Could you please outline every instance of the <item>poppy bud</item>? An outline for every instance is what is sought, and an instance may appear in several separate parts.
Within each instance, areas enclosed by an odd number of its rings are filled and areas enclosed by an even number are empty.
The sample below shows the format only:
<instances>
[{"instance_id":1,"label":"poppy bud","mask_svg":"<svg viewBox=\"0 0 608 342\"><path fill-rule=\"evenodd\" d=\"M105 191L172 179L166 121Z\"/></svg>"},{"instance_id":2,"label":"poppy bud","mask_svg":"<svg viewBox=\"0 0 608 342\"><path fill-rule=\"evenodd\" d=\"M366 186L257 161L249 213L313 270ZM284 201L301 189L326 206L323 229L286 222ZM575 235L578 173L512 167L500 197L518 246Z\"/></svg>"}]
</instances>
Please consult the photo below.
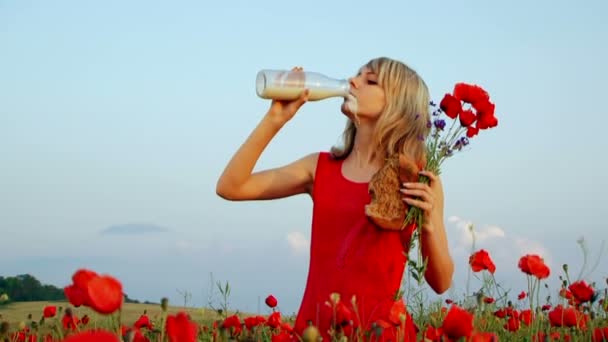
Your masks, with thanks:
<instances>
[{"instance_id":1,"label":"poppy bud","mask_svg":"<svg viewBox=\"0 0 608 342\"><path fill-rule=\"evenodd\" d=\"M330 296L330 300L331 300L333 304L337 304L340 300L340 294L338 293L331 293Z\"/></svg>"},{"instance_id":2,"label":"poppy bud","mask_svg":"<svg viewBox=\"0 0 608 342\"><path fill-rule=\"evenodd\" d=\"M303 331L302 338L303 342L317 342L319 339L320 334L318 329L309 321L309 326Z\"/></svg>"},{"instance_id":3,"label":"poppy bud","mask_svg":"<svg viewBox=\"0 0 608 342\"><path fill-rule=\"evenodd\" d=\"M563 264L562 269L563 267L564 272L566 272L567 274L568 270L568 265L567 264Z\"/></svg>"},{"instance_id":4,"label":"poppy bud","mask_svg":"<svg viewBox=\"0 0 608 342\"><path fill-rule=\"evenodd\" d=\"M266 305L270 307L270 308L274 308L277 306L278 302L276 298L272 295L269 295L265 300Z\"/></svg>"}]
</instances>

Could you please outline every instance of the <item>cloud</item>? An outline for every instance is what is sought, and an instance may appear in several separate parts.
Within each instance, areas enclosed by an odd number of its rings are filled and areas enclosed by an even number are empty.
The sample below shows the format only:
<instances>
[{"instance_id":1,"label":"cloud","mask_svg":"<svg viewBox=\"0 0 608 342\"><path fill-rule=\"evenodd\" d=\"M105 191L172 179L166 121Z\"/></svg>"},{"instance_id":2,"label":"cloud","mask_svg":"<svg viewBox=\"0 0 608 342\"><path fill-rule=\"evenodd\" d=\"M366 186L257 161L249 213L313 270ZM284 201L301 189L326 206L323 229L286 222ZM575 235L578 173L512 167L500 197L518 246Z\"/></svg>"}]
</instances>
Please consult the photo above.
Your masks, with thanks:
<instances>
[{"instance_id":1,"label":"cloud","mask_svg":"<svg viewBox=\"0 0 608 342\"><path fill-rule=\"evenodd\" d=\"M452 216L448 218L448 222L453 223L456 227L458 247L469 247L473 242L473 237L475 240L475 244L480 243L489 242L505 238L506 236L504 229L495 225L482 225L481 227L477 227L474 223L456 216Z\"/></svg>"},{"instance_id":2,"label":"cloud","mask_svg":"<svg viewBox=\"0 0 608 342\"><path fill-rule=\"evenodd\" d=\"M453 215L448 220L447 230L451 253L457 268L466 272L461 272L460 278L467 273L469 268L468 261L470 254L476 250L483 249L488 251L497 267L497 277L505 279L507 288L517 288L522 277L517 265L520 257L526 254L538 254L543 258L549 267L553 268L551 255L546 247L541 243L519 235L514 234L509 230L495 225L485 224L477 224L465 219ZM464 279L459 279L459 282L464 282ZM473 247L473 233L475 238Z\"/></svg>"},{"instance_id":3,"label":"cloud","mask_svg":"<svg viewBox=\"0 0 608 342\"><path fill-rule=\"evenodd\" d=\"M545 258L545 262L547 262L546 258L549 258L549 253L546 247L537 242L527 239L520 237L514 237L514 244L517 250L521 256L528 254L537 254L542 257Z\"/></svg>"},{"instance_id":4,"label":"cloud","mask_svg":"<svg viewBox=\"0 0 608 342\"><path fill-rule=\"evenodd\" d=\"M287 241L290 248L294 254L306 254L309 249L309 241L303 233L299 232L291 232L287 234Z\"/></svg>"},{"instance_id":5,"label":"cloud","mask_svg":"<svg viewBox=\"0 0 608 342\"><path fill-rule=\"evenodd\" d=\"M170 231L167 228L160 226L152 224L125 224L121 225L113 225L101 230L100 234L105 235L137 235L153 233L161 233Z\"/></svg>"}]
</instances>

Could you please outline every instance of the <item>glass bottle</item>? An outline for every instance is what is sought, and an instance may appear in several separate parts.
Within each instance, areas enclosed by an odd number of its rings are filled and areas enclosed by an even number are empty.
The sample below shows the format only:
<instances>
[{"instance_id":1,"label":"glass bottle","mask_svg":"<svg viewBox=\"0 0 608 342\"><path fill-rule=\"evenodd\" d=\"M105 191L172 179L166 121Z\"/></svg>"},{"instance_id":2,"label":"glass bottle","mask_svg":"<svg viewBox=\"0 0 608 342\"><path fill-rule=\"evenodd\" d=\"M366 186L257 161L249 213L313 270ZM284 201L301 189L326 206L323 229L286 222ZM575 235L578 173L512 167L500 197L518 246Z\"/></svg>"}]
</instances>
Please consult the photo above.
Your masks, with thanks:
<instances>
[{"instance_id":1,"label":"glass bottle","mask_svg":"<svg viewBox=\"0 0 608 342\"><path fill-rule=\"evenodd\" d=\"M265 99L288 100L293 100L298 98L304 89L309 89L309 100L313 101L325 99L331 97L342 97L347 98L350 90L350 85L347 80L331 78L316 72L293 71L287 70L271 70L265 69L259 71L256 78L256 92L258 96Z\"/></svg>"}]
</instances>

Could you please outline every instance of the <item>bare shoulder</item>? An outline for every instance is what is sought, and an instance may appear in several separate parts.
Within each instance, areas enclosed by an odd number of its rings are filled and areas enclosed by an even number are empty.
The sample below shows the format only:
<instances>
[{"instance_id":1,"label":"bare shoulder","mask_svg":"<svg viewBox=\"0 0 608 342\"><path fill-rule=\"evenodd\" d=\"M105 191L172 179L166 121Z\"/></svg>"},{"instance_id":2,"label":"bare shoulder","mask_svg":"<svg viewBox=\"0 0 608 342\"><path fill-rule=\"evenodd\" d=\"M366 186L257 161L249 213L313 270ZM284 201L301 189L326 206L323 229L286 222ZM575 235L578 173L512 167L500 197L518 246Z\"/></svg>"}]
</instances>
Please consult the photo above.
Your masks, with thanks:
<instances>
[{"instance_id":1,"label":"bare shoulder","mask_svg":"<svg viewBox=\"0 0 608 342\"><path fill-rule=\"evenodd\" d=\"M305 187L306 188L305 192L311 195L313 187L315 175L319 157L321 152L315 152L307 155L300 159L299 163L304 170L306 170L307 176L308 181Z\"/></svg>"},{"instance_id":2,"label":"bare shoulder","mask_svg":"<svg viewBox=\"0 0 608 342\"><path fill-rule=\"evenodd\" d=\"M311 180L312 178L314 181L314 176L315 174L318 161L320 154L320 152L315 152L307 155L301 159L304 166L311 176Z\"/></svg>"}]
</instances>

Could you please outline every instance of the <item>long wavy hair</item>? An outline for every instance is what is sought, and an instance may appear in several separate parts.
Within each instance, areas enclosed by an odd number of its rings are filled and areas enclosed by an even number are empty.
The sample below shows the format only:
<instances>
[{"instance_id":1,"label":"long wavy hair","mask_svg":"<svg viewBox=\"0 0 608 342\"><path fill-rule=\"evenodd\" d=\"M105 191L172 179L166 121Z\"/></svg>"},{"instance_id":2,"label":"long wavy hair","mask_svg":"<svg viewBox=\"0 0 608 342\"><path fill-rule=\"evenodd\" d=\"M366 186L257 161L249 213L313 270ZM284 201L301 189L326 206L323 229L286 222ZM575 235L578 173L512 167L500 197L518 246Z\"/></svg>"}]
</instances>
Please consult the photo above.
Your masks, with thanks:
<instances>
[{"instance_id":1,"label":"long wavy hair","mask_svg":"<svg viewBox=\"0 0 608 342\"><path fill-rule=\"evenodd\" d=\"M428 123L430 122L429 104L430 98L428 87L420 76L412 69L402 62L385 57L381 57L369 61L365 66L378 76L378 84L384 89L386 104L378 118L373 134L372 143L373 158L380 157L384 160L396 154L407 154L423 167L426 160L426 151L425 142L430 130ZM352 151L357 131L355 123L349 118L342 136L342 144L331 148L331 155L337 159L345 159Z\"/></svg>"}]
</instances>

